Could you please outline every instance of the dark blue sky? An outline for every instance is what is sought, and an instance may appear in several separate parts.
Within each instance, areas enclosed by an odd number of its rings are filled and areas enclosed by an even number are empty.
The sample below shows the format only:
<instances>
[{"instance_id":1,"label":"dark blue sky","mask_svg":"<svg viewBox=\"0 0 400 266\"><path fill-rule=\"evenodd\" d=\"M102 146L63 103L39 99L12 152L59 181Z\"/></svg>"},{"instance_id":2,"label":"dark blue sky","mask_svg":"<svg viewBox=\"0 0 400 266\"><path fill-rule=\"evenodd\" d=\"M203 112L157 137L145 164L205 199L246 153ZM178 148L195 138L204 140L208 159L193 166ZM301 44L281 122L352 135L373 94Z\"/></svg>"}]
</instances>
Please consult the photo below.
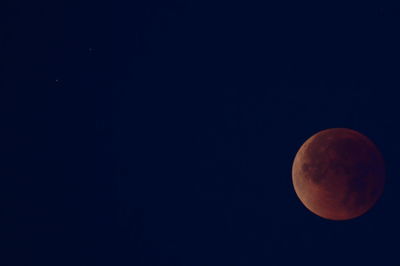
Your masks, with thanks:
<instances>
[{"instance_id":1,"label":"dark blue sky","mask_svg":"<svg viewBox=\"0 0 400 266\"><path fill-rule=\"evenodd\" d=\"M0 198L4 211L1 220L0 238L5 247L1 265L95 265L175 266L252 265L398 265L398 240L400 236L398 208L400 135L398 94L399 82L399 7L380 3L314 4L283 2L196 1L192 0L158 1L122 2L86 1L82 3L18 1L0 4L0 51L1 171ZM387 182L383 196L372 210L360 218L343 222L332 222L318 217L307 211L296 196L291 183L291 167L296 151L308 137L320 130L333 127L347 127L360 131L374 141L383 153L387 169Z\"/></svg>"}]
</instances>

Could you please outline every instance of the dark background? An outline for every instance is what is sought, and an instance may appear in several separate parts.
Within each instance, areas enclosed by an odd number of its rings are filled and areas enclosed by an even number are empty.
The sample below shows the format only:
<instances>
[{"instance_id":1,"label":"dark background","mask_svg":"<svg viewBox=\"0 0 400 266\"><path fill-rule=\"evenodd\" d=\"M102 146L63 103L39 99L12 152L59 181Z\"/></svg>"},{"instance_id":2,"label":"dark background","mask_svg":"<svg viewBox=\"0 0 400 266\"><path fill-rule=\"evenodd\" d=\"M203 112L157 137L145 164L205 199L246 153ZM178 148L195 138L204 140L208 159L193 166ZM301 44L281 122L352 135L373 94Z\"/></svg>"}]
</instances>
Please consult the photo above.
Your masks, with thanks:
<instances>
[{"instance_id":1,"label":"dark background","mask_svg":"<svg viewBox=\"0 0 400 266\"><path fill-rule=\"evenodd\" d=\"M400 265L399 250L400 225L399 206L399 110L400 63L398 34L400 23L400 7L382 2L357 4L254 1L148 0L125 3L97 1L66 2L22 1L2 2L0 9L0 50L1 172L0 195L1 202L0 237L2 246L1 265L172 265L176 266L255 265ZM291 167L296 151L307 138L320 130L334 127L348 127L362 132L377 144L384 156L387 169L387 180L384 194L372 210L357 219L340 222L325 220L307 211L296 196L291 183Z\"/></svg>"}]
</instances>

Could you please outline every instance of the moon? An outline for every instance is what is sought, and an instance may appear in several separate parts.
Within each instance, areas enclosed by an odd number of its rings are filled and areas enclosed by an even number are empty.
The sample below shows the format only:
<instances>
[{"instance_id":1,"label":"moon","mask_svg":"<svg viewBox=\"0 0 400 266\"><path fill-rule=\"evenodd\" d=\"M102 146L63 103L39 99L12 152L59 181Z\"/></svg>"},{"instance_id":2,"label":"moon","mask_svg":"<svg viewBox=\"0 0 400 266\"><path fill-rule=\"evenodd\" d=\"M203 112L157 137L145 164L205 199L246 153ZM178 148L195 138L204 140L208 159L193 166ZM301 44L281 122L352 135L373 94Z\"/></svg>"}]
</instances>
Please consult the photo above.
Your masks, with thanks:
<instances>
[{"instance_id":1,"label":"moon","mask_svg":"<svg viewBox=\"0 0 400 266\"><path fill-rule=\"evenodd\" d=\"M295 192L305 207L315 214L323 218L331 220L346 220L355 218L362 215L372 208L383 192L385 180L385 169L383 157L373 142L359 132L344 128L334 128L321 131L310 137L299 149L294 160L292 170L292 179Z\"/></svg>"}]
</instances>

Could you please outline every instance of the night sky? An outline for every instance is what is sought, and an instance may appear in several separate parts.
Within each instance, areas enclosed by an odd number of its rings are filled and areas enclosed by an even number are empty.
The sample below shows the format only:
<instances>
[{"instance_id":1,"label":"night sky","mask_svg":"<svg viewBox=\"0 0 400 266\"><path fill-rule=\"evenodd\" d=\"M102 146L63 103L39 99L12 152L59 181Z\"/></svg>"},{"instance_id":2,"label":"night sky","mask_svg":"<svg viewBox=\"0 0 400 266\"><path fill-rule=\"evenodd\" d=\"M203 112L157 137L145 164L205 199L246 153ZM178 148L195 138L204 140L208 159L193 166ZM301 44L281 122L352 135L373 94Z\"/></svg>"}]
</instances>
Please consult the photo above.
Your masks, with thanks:
<instances>
[{"instance_id":1,"label":"night sky","mask_svg":"<svg viewBox=\"0 0 400 266\"><path fill-rule=\"evenodd\" d=\"M400 92L400 42L398 36L400 24L400 7L379 1L359 3L305 3L301 1L207 1L187 0L89 1L3 1L0 5L0 128L1 135L0 190L0 238L1 248L0 265L75 266L103 265L166 266L391 265L400 265L400 156ZM352 128L366 135L378 146L384 157L387 171L385 191L377 204L363 216L349 221L329 221L315 215L305 208L295 194L291 178L291 168L295 154L305 140L320 130L336 127Z\"/></svg>"}]
</instances>

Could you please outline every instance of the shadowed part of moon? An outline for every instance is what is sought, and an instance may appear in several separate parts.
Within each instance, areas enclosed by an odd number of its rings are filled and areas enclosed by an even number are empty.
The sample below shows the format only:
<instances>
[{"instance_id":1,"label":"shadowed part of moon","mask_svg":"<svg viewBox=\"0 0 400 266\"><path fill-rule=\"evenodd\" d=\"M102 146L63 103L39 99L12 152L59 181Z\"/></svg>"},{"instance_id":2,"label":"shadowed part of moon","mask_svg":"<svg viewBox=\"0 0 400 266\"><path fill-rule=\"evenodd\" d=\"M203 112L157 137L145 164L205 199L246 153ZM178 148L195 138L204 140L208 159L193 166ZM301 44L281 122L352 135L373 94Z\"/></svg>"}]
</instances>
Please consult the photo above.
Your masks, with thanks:
<instances>
[{"instance_id":1,"label":"shadowed part of moon","mask_svg":"<svg viewBox=\"0 0 400 266\"><path fill-rule=\"evenodd\" d=\"M293 165L292 172L293 183L296 193L304 205L312 212L324 218L335 220L346 220L360 216L370 209L378 199L383 191L385 175L384 162L379 150L367 137L353 130L341 128L323 130L309 138L301 147L296 155Z\"/></svg>"}]
</instances>

